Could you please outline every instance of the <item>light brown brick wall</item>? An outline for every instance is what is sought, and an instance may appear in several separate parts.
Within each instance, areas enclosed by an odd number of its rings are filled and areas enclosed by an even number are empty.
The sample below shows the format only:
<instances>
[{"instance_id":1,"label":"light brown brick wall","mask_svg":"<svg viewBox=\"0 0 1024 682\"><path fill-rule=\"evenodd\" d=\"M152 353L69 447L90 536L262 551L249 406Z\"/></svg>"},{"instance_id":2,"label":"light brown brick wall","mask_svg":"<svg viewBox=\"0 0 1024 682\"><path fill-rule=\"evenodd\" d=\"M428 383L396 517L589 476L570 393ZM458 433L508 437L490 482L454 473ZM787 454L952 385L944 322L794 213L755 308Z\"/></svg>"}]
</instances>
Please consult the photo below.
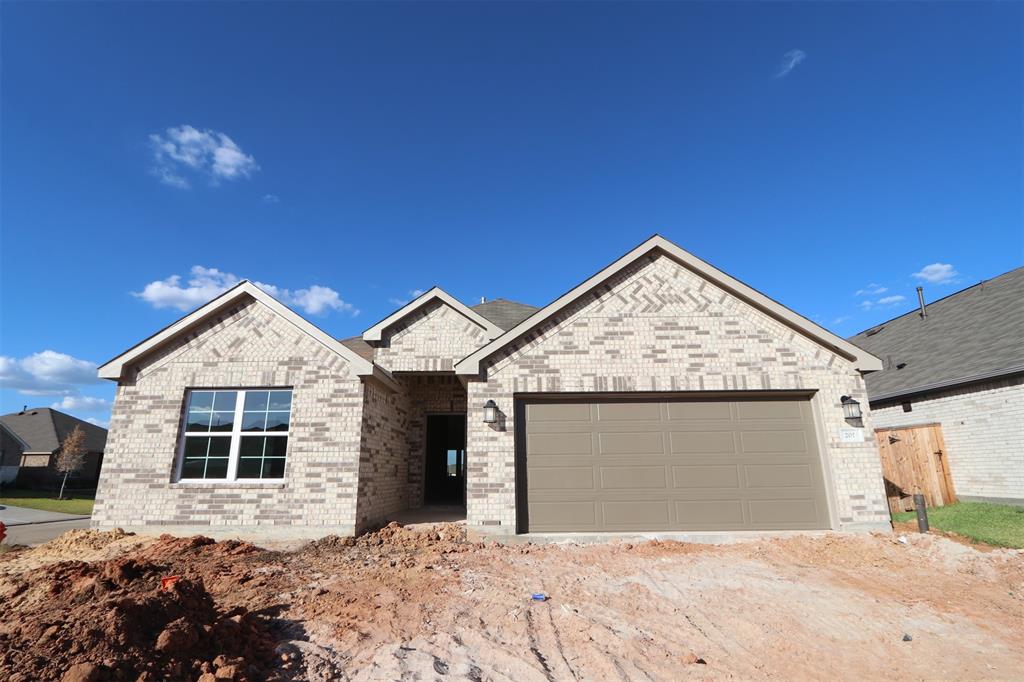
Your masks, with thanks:
<instances>
[{"instance_id":1,"label":"light brown brick wall","mask_svg":"<svg viewBox=\"0 0 1024 682\"><path fill-rule=\"evenodd\" d=\"M593 295L588 295L540 329L484 365L485 381L472 381L469 386L468 449L468 521L471 526L494 534L515 532L514 394L518 392L587 392L814 389L823 431L826 472L830 475L835 523L841 527L882 527L888 520L879 457L871 433L871 415L865 414L865 441L858 443L839 443L840 429L850 427L843 419L839 396L851 395L867 406L863 379L850 363L692 273L664 255L652 255L620 273ZM482 403L493 398L504 414L504 425L482 424Z\"/></svg>"},{"instance_id":2,"label":"light brown brick wall","mask_svg":"<svg viewBox=\"0 0 1024 682\"><path fill-rule=\"evenodd\" d=\"M409 506L409 492L407 483L409 452L406 437L408 425L408 400L404 393L389 392L371 383L364 386L364 396L357 507L357 531L382 524Z\"/></svg>"},{"instance_id":3,"label":"light brown brick wall","mask_svg":"<svg viewBox=\"0 0 1024 682\"><path fill-rule=\"evenodd\" d=\"M141 528L167 526L204 529L287 526L352 533L356 520L356 499L364 386L351 371L348 362L263 306L251 300L227 312L172 345L146 358L118 385L93 520L94 526ZM187 388L285 387L293 387L292 418L284 484L174 483L173 477Z\"/></svg>"},{"instance_id":4,"label":"light brown brick wall","mask_svg":"<svg viewBox=\"0 0 1024 682\"><path fill-rule=\"evenodd\" d=\"M435 300L386 330L375 352L375 361L384 368L393 371L412 371L435 372L452 370L454 363L488 342L484 329L441 301Z\"/></svg>"},{"instance_id":5,"label":"light brown brick wall","mask_svg":"<svg viewBox=\"0 0 1024 682\"><path fill-rule=\"evenodd\" d=\"M957 495L961 497L1019 501L1024 503L1024 375L934 393L910 399L911 411L905 412L900 402L874 408L872 413L876 427L890 427L940 423L948 455L949 466Z\"/></svg>"},{"instance_id":6,"label":"light brown brick wall","mask_svg":"<svg viewBox=\"0 0 1024 682\"><path fill-rule=\"evenodd\" d=\"M426 418L428 414L466 413L467 399L465 388L455 375L433 374L420 375L414 374L399 374L398 379L406 391L409 407L406 437L408 455L407 476L409 508L418 508L422 506L424 497L424 473L426 438Z\"/></svg>"}]
</instances>

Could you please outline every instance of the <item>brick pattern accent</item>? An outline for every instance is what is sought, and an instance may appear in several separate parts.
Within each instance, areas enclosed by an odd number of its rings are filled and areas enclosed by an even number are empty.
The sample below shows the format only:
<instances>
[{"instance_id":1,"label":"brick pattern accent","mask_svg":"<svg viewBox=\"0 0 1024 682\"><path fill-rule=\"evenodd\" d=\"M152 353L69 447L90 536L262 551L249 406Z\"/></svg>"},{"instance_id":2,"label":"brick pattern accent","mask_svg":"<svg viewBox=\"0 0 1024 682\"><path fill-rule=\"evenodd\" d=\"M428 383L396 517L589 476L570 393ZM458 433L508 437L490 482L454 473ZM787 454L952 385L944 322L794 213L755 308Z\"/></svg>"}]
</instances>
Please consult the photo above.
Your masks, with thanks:
<instances>
[{"instance_id":1,"label":"brick pattern accent","mask_svg":"<svg viewBox=\"0 0 1024 682\"><path fill-rule=\"evenodd\" d=\"M489 533L515 533L515 480L513 395L518 392L579 392L816 389L826 453L825 467L832 481L835 520L840 527L879 526L888 521L879 457L872 437L858 443L840 443L839 430L848 427L842 416L840 396L849 395L868 405L862 377L847 361L708 282L664 255L654 254L619 273L599 289L485 363L482 370L485 380L469 383L468 449L468 523ZM495 400L505 415L499 425L483 425L479 406L489 399ZM865 434L870 434L871 416L865 414Z\"/></svg>"},{"instance_id":2,"label":"brick pattern accent","mask_svg":"<svg viewBox=\"0 0 1024 682\"><path fill-rule=\"evenodd\" d=\"M430 372L451 371L454 363L488 342L485 330L443 302L435 300L416 311L386 330L375 352L375 361L384 368L393 371L413 371Z\"/></svg>"},{"instance_id":3,"label":"brick pattern accent","mask_svg":"<svg viewBox=\"0 0 1024 682\"><path fill-rule=\"evenodd\" d=\"M901 401L872 407L875 427L893 427L940 423L948 454L948 462L957 495L963 497L988 498L1024 501L1024 375L1005 379L942 391L910 399L911 412L904 412Z\"/></svg>"},{"instance_id":4,"label":"brick pattern accent","mask_svg":"<svg viewBox=\"0 0 1024 682\"><path fill-rule=\"evenodd\" d=\"M408 487L406 481L409 455L405 436L408 426L408 402L404 394L387 391L369 382L364 388L364 398L359 467L356 529L360 530L381 524L398 512L408 508Z\"/></svg>"},{"instance_id":5,"label":"brick pattern accent","mask_svg":"<svg viewBox=\"0 0 1024 682\"><path fill-rule=\"evenodd\" d=\"M364 386L350 370L349 363L262 305L250 299L207 323L171 345L143 359L118 386L93 519L93 526L140 528L163 526L222 528L285 526L319 527L349 534L354 531ZM280 387L293 387L292 419L284 484L174 483L173 478L187 388Z\"/></svg>"}]
</instances>

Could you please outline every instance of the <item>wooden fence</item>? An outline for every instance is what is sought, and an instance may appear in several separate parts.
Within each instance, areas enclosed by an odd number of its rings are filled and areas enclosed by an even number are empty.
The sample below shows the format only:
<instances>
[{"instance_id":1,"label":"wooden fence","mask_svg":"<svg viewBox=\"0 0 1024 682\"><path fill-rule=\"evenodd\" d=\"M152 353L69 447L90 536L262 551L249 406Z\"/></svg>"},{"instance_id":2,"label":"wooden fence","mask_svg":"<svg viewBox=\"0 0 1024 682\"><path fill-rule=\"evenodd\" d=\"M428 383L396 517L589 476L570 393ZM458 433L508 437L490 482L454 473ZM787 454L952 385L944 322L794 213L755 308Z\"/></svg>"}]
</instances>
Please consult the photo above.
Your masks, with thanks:
<instances>
[{"instance_id":1,"label":"wooden fence","mask_svg":"<svg viewBox=\"0 0 1024 682\"><path fill-rule=\"evenodd\" d=\"M949 468L940 424L930 424L910 427L877 429L875 433L881 458L890 513L914 510L913 494L923 494L928 507L937 507L956 502L956 496Z\"/></svg>"}]
</instances>

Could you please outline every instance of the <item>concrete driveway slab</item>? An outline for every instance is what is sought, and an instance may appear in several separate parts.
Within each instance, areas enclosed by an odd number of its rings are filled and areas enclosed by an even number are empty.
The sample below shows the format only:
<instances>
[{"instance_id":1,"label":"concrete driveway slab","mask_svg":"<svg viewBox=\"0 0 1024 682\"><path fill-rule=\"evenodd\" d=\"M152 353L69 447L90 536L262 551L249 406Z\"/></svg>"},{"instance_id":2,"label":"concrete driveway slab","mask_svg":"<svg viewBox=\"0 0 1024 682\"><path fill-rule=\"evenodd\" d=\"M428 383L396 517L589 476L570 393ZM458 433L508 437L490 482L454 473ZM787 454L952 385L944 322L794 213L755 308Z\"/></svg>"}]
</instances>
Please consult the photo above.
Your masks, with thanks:
<instances>
[{"instance_id":1,"label":"concrete driveway slab","mask_svg":"<svg viewBox=\"0 0 1024 682\"><path fill-rule=\"evenodd\" d=\"M11 545L20 545L35 546L49 541L70 530L88 528L91 520L86 517L72 520L32 524L24 524L8 528L5 543Z\"/></svg>"},{"instance_id":2,"label":"concrete driveway slab","mask_svg":"<svg viewBox=\"0 0 1024 682\"><path fill-rule=\"evenodd\" d=\"M84 519L89 520L88 516L65 514L4 504L0 506L0 521L9 527L31 524L61 522L72 521Z\"/></svg>"}]
</instances>

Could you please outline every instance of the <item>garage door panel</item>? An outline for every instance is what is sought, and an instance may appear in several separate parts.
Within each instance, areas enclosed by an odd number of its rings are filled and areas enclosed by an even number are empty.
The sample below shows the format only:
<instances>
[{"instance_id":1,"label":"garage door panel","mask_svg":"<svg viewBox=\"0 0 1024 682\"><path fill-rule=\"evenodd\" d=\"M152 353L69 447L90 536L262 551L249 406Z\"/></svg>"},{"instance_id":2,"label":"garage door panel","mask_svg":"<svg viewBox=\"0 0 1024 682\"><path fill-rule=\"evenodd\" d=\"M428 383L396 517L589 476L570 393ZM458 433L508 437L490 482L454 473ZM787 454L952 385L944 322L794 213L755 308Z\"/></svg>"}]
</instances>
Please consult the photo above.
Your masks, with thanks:
<instances>
[{"instance_id":1,"label":"garage door panel","mask_svg":"<svg viewBox=\"0 0 1024 682\"><path fill-rule=\"evenodd\" d=\"M669 421L712 420L732 420L731 403L723 401L719 402L693 402L670 402L667 406L668 417Z\"/></svg>"},{"instance_id":2,"label":"garage door panel","mask_svg":"<svg viewBox=\"0 0 1024 682\"><path fill-rule=\"evenodd\" d=\"M715 453L732 454L736 452L736 443L733 430L723 431L687 432L670 432L670 452L675 455L690 454L711 454Z\"/></svg>"},{"instance_id":3,"label":"garage door panel","mask_svg":"<svg viewBox=\"0 0 1024 682\"><path fill-rule=\"evenodd\" d=\"M796 487L809 488L813 487L813 472L809 463L791 464L781 464L775 463L770 465L744 465L744 470L747 486L752 488L767 487Z\"/></svg>"},{"instance_id":4,"label":"garage door panel","mask_svg":"<svg viewBox=\"0 0 1024 682\"><path fill-rule=\"evenodd\" d=\"M661 420L661 403L653 402L635 402L631 403L597 403L598 421L641 421L645 420L657 422Z\"/></svg>"},{"instance_id":5,"label":"garage door panel","mask_svg":"<svg viewBox=\"0 0 1024 682\"><path fill-rule=\"evenodd\" d=\"M530 472L528 486L530 490L595 490L594 469L590 466L546 466L533 468Z\"/></svg>"},{"instance_id":6,"label":"garage door panel","mask_svg":"<svg viewBox=\"0 0 1024 682\"><path fill-rule=\"evenodd\" d=\"M829 528L827 503L813 414L808 400L645 400L632 403L621 399L595 400L586 403L526 404L520 465L525 467L529 531L806 529Z\"/></svg>"},{"instance_id":7,"label":"garage door panel","mask_svg":"<svg viewBox=\"0 0 1024 682\"><path fill-rule=\"evenodd\" d=\"M603 490L654 489L663 489L668 488L667 479L667 470L665 466L656 465L650 466L634 466L622 466L600 467L600 474L601 486Z\"/></svg>"},{"instance_id":8,"label":"garage door panel","mask_svg":"<svg viewBox=\"0 0 1024 682\"><path fill-rule=\"evenodd\" d=\"M757 431L742 431L739 435L740 446L743 453L806 453L808 449L808 440L804 431L788 430L773 431L759 430Z\"/></svg>"},{"instance_id":9,"label":"garage door panel","mask_svg":"<svg viewBox=\"0 0 1024 682\"><path fill-rule=\"evenodd\" d=\"M670 503L666 500L630 500L628 501L606 501L602 503L603 523L609 527L616 527L635 528L639 527L657 529L668 527L669 523Z\"/></svg>"},{"instance_id":10,"label":"garage door panel","mask_svg":"<svg viewBox=\"0 0 1024 682\"><path fill-rule=\"evenodd\" d=\"M672 467L674 488L691 489L716 489L720 488L735 489L740 488L740 469L738 464L706 465L693 464L695 465L677 465Z\"/></svg>"},{"instance_id":11,"label":"garage door panel","mask_svg":"<svg viewBox=\"0 0 1024 682\"><path fill-rule=\"evenodd\" d=\"M637 432L613 433L600 433L598 439L600 455L660 455L665 453L664 436L660 431L655 432L635 431Z\"/></svg>"},{"instance_id":12,"label":"garage door panel","mask_svg":"<svg viewBox=\"0 0 1024 682\"><path fill-rule=\"evenodd\" d=\"M709 499L705 500L688 500L675 502L676 518L681 521L685 520L687 526L695 530L732 529L740 529L744 527L745 521L742 501L734 499Z\"/></svg>"}]
</instances>

